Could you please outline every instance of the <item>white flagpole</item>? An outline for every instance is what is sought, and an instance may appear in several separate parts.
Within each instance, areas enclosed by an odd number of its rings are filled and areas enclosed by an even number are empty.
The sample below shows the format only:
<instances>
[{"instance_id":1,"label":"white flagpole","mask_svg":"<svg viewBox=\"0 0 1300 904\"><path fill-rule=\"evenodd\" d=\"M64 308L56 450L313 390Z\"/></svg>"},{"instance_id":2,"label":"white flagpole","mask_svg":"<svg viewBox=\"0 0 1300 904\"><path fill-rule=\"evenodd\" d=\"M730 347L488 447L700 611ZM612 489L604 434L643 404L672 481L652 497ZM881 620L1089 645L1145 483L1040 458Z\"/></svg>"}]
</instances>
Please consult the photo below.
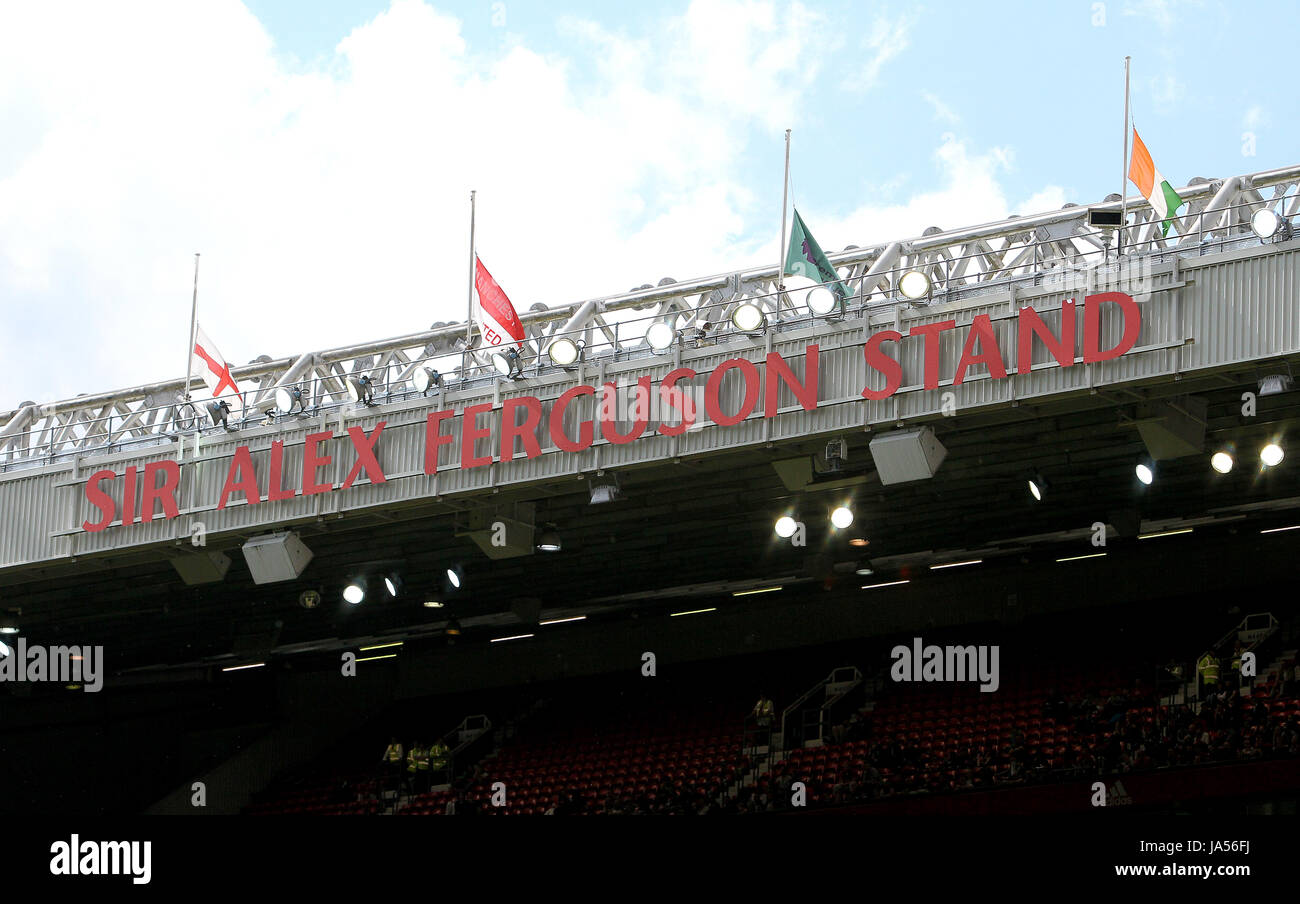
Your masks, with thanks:
<instances>
[{"instance_id":1,"label":"white flagpole","mask_svg":"<svg viewBox=\"0 0 1300 904\"><path fill-rule=\"evenodd\" d=\"M1130 80L1129 75L1130 57L1126 56L1124 61L1125 81L1123 166L1121 185L1121 223L1117 248L1117 257L1122 254L1127 210L1126 204L1129 163Z\"/></svg>"},{"instance_id":2,"label":"white flagpole","mask_svg":"<svg viewBox=\"0 0 1300 904\"><path fill-rule=\"evenodd\" d=\"M472 339L473 325L473 297L476 272L475 233L476 191L471 190L471 217L470 240L469 273L469 282L467 296L467 312L466 349L467 353Z\"/></svg>"},{"instance_id":3,"label":"white flagpole","mask_svg":"<svg viewBox=\"0 0 1300 904\"><path fill-rule=\"evenodd\" d=\"M185 360L185 376L183 388L183 400L188 402L190 398L190 382L192 375L192 363L196 332L197 286L200 253L195 253L195 268L192 299L191 324L189 332L189 340Z\"/></svg>"},{"instance_id":4,"label":"white flagpole","mask_svg":"<svg viewBox=\"0 0 1300 904\"><path fill-rule=\"evenodd\" d=\"M785 154L781 232L779 242L779 250L780 254L778 266L778 277L776 282L778 291L783 291L786 259L786 233L790 153L790 143L791 129L786 129L785 134Z\"/></svg>"}]
</instances>

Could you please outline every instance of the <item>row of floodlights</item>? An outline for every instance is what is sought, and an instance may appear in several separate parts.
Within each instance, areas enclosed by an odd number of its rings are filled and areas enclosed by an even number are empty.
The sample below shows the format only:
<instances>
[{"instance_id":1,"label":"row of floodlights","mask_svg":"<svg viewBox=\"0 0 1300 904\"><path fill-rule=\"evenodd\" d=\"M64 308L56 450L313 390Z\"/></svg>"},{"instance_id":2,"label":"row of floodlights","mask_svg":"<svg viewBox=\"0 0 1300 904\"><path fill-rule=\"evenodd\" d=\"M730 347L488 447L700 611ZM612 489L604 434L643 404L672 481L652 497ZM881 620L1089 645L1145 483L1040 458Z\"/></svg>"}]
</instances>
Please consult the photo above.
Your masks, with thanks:
<instances>
[{"instance_id":1,"label":"row of floodlights","mask_svg":"<svg viewBox=\"0 0 1300 904\"><path fill-rule=\"evenodd\" d=\"M1226 474L1232 471L1236 463L1234 446L1226 446L1216 451L1211 455L1210 464L1213 470L1221 474ZM1280 464L1286 456L1282 447L1278 442L1269 442L1262 447L1259 454L1261 468L1272 468ZM1138 481L1145 486L1149 486L1154 482L1156 475L1156 463L1152 458L1145 456L1138 460L1134 467L1135 475ZM1036 471L1029 476L1027 481L1029 492L1035 501L1042 501L1047 494L1049 483L1040 472Z\"/></svg>"},{"instance_id":2,"label":"row of floodlights","mask_svg":"<svg viewBox=\"0 0 1300 904\"><path fill-rule=\"evenodd\" d=\"M376 574L358 574L348 581L342 592L343 600L351 605L359 605L373 592L377 592L381 585L389 599L397 599L405 591L404 581L398 572L389 570ZM463 581L463 575L459 568L450 567L445 570L446 582L446 589L450 591L459 590ZM443 604L434 598L423 604L430 608L440 608ZM301 601L305 608L312 608L320 601L318 596L313 602Z\"/></svg>"},{"instance_id":3,"label":"row of floodlights","mask_svg":"<svg viewBox=\"0 0 1300 904\"><path fill-rule=\"evenodd\" d=\"M688 330L677 330L667 322L659 321L650 325L645 336L646 343L656 355L665 353L682 338L697 338L705 336L715 328L707 321ZM766 314L759 305L751 301L744 301L732 310L731 323L737 331L750 334L764 332L768 322ZM561 336L547 346L547 354L552 364L564 368L573 367L582 357L584 342ZM805 296L805 303L811 314L821 317L833 316L840 307L840 299L827 286L819 285L810 289ZM921 270L913 270L904 274L899 281L899 291L907 299L914 300L927 296L932 288L929 277ZM522 371L522 365L513 349L493 354L494 365L504 376L513 377Z\"/></svg>"}]
</instances>

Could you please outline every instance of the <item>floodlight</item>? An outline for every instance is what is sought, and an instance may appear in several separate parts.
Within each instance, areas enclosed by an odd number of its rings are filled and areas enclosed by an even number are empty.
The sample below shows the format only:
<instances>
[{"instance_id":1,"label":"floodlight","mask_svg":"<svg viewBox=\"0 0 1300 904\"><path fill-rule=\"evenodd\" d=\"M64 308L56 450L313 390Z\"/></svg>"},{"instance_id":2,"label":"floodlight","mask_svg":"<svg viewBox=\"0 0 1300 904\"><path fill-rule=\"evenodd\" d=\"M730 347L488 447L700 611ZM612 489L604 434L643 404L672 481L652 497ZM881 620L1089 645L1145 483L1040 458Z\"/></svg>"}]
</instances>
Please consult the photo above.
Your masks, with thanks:
<instances>
[{"instance_id":1,"label":"floodlight","mask_svg":"<svg viewBox=\"0 0 1300 904\"><path fill-rule=\"evenodd\" d=\"M1138 479L1142 484L1150 486L1154 479L1154 462L1148 459L1140 459L1135 466L1135 472Z\"/></svg>"},{"instance_id":2,"label":"floodlight","mask_svg":"<svg viewBox=\"0 0 1300 904\"><path fill-rule=\"evenodd\" d=\"M1211 456L1211 465L1214 470L1222 474L1226 474L1230 472L1234 465L1234 460L1232 455L1225 451L1218 451Z\"/></svg>"},{"instance_id":3,"label":"floodlight","mask_svg":"<svg viewBox=\"0 0 1300 904\"><path fill-rule=\"evenodd\" d=\"M766 324L766 317L760 308L751 302L743 302L734 309L732 316L732 323L739 330L745 332L755 332L763 329Z\"/></svg>"},{"instance_id":4,"label":"floodlight","mask_svg":"<svg viewBox=\"0 0 1300 904\"><path fill-rule=\"evenodd\" d=\"M352 605L356 605L360 603L364 600L366 592L366 583L364 577L358 577L349 583L343 590L343 597L345 601Z\"/></svg>"},{"instance_id":5,"label":"floodlight","mask_svg":"<svg viewBox=\"0 0 1300 904\"><path fill-rule=\"evenodd\" d=\"M1266 207L1257 211L1252 215L1250 223L1252 231L1261 239L1268 239L1277 234L1282 227L1285 220L1274 211Z\"/></svg>"},{"instance_id":6,"label":"floodlight","mask_svg":"<svg viewBox=\"0 0 1300 904\"><path fill-rule=\"evenodd\" d=\"M914 300L924 297L930 292L931 286L929 277L920 270L913 270L904 274L899 281L899 290L904 297Z\"/></svg>"},{"instance_id":7,"label":"floodlight","mask_svg":"<svg viewBox=\"0 0 1300 904\"><path fill-rule=\"evenodd\" d=\"M373 405L374 387L369 375L363 375L357 376L348 376L347 381L347 389L350 399L354 402L361 402L368 406Z\"/></svg>"},{"instance_id":8,"label":"floodlight","mask_svg":"<svg viewBox=\"0 0 1300 904\"><path fill-rule=\"evenodd\" d=\"M580 357L580 347L573 340L566 337L562 337L553 341L547 348L547 353L552 363L560 367L568 367L574 364Z\"/></svg>"},{"instance_id":9,"label":"floodlight","mask_svg":"<svg viewBox=\"0 0 1300 904\"><path fill-rule=\"evenodd\" d=\"M231 409L229 405L225 400L209 402L206 407L214 426L219 423L224 427L229 428L228 420Z\"/></svg>"},{"instance_id":10,"label":"floodlight","mask_svg":"<svg viewBox=\"0 0 1300 904\"><path fill-rule=\"evenodd\" d=\"M418 393L425 394L433 387L441 387L443 383L443 378L437 370L429 367L420 367L412 374L411 381L413 389Z\"/></svg>"},{"instance_id":11,"label":"floodlight","mask_svg":"<svg viewBox=\"0 0 1300 904\"><path fill-rule=\"evenodd\" d=\"M1034 472L1028 480L1029 489L1035 500L1040 501L1044 498L1048 490L1048 481L1038 472Z\"/></svg>"},{"instance_id":12,"label":"floodlight","mask_svg":"<svg viewBox=\"0 0 1300 904\"><path fill-rule=\"evenodd\" d=\"M518 379L522 376L523 362L517 350L509 348L501 351L492 353L491 357L493 365L502 376L512 379Z\"/></svg>"},{"instance_id":13,"label":"floodlight","mask_svg":"<svg viewBox=\"0 0 1300 904\"><path fill-rule=\"evenodd\" d=\"M1270 374L1260 378L1258 383L1259 389L1259 396L1263 397L1280 394L1289 391L1293 385L1293 380L1289 374Z\"/></svg>"},{"instance_id":14,"label":"floodlight","mask_svg":"<svg viewBox=\"0 0 1300 904\"><path fill-rule=\"evenodd\" d=\"M1284 454L1283 450L1279 444L1270 442L1261 449L1260 457L1262 464L1267 467L1273 467L1280 463L1284 458Z\"/></svg>"},{"instance_id":15,"label":"floodlight","mask_svg":"<svg viewBox=\"0 0 1300 904\"><path fill-rule=\"evenodd\" d=\"M282 414L290 414L295 410L302 411L304 406L302 390L296 387L285 386L275 389L275 406L277 411Z\"/></svg>"},{"instance_id":16,"label":"floodlight","mask_svg":"<svg viewBox=\"0 0 1300 904\"><path fill-rule=\"evenodd\" d=\"M656 322L649 327L646 334L646 340L651 349L656 353L662 353L671 348L677 336L676 331L666 322Z\"/></svg>"},{"instance_id":17,"label":"floodlight","mask_svg":"<svg viewBox=\"0 0 1300 904\"><path fill-rule=\"evenodd\" d=\"M589 480L589 490L590 494L589 505L601 504L620 500L622 496L616 477L611 476L607 477L602 477L595 480Z\"/></svg>"},{"instance_id":18,"label":"floodlight","mask_svg":"<svg viewBox=\"0 0 1300 904\"><path fill-rule=\"evenodd\" d=\"M852 510L846 506L839 506L831 513L831 521L834 527L838 529L846 529L852 525L854 518Z\"/></svg>"},{"instance_id":19,"label":"floodlight","mask_svg":"<svg viewBox=\"0 0 1300 904\"><path fill-rule=\"evenodd\" d=\"M824 286L817 286L808 291L806 298L806 305L812 313L818 316L827 316L836 310L839 300L835 293Z\"/></svg>"},{"instance_id":20,"label":"floodlight","mask_svg":"<svg viewBox=\"0 0 1300 904\"><path fill-rule=\"evenodd\" d=\"M796 521L788 515L779 517L776 522L774 528L776 534L783 539L787 539L794 535L798 526Z\"/></svg>"}]
</instances>

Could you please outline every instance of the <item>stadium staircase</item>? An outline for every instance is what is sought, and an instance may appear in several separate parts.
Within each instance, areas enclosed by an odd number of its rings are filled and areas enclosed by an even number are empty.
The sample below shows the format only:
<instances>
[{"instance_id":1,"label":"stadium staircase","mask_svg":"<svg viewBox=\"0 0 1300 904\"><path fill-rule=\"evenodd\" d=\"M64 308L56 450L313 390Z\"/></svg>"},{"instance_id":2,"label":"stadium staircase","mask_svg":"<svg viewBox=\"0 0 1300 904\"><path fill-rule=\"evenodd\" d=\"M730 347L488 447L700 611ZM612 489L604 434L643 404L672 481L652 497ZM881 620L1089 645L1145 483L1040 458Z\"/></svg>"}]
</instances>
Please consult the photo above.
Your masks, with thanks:
<instances>
[{"instance_id":1,"label":"stadium staircase","mask_svg":"<svg viewBox=\"0 0 1300 904\"><path fill-rule=\"evenodd\" d=\"M1185 681L1171 695L1161 697L1161 705L1176 706L1191 703L1199 704L1200 685L1197 664L1204 653L1209 652L1220 660L1219 687L1236 677L1231 668L1237 642L1242 645L1242 653L1248 652L1256 654L1257 668L1267 655L1269 664L1252 679L1247 678L1239 682L1241 696L1251 696L1257 688L1272 684L1288 658L1294 662L1296 650L1277 650L1281 624L1270 612L1249 614L1205 649L1197 652L1190 665L1184 672Z\"/></svg>"},{"instance_id":2,"label":"stadium staircase","mask_svg":"<svg viewBox=\"0 0 1300 904\"><path fill-rule=\"evenodd\" d=\"M746 719L742 744L742 754L748 761L739 777L723 793L724 799L735 800L745 789L766 786L766 777L795 750L821 746L832 726L842 723L863 699L868 687L861 672L854 665L835 669L807 690L782 711L779 725L774 731L759 725L751 717Z\"/></svg>"},{"instance_id":3,"label":"stadium staircase","mask_svg":"<svg viewBox=\"0 0 1300 904\"><path fill-rule=\"evenodd\" d=\"M466 716L457 726L439 738L438 742L448 749L446 764L440 775L430 777L444 779L431 785L428 791L415 794L407 794L400 788L384 795L385 813L393 816L409 809L436 807L440 804L444 807L451 794L451 787L458 770L462 771L484 755L492 746L492 722L485 714Z\"/></svg>"}]
</instances>

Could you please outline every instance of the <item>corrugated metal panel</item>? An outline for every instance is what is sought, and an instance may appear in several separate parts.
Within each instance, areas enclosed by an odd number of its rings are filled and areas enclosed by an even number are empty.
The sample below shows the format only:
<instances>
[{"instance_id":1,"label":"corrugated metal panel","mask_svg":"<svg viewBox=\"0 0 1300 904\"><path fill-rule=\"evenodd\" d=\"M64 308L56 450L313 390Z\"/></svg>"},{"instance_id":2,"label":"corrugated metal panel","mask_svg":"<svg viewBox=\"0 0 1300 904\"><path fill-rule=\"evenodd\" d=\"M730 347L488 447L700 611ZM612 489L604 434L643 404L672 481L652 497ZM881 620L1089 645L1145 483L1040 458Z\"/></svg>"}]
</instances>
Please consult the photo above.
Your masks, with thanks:
<instances>
[{"instance_id":1,"label":"corrugated metal panel","mask_svg":"<svg viewBox=\"0 0 1300 904\"><path fill-rule=\"evenodd\" d=\"M1060 300L1086 294L1066 286L1022 291L1014 305L1005 291L961 303L914 309L897 316L903 334L914 325L954 319L961 328L981 313L990 316L1010 378L991 380L983 363L971 367L963 385L950 386L967 330L945 333L940 347L940 392L923 390L924 350L918 337L888 348L903 365L903 389L889 399L864 401L860 394L868 375L861 348L870 331L863 321L850 321L682 351L680 361L702 376L678 385L703 412L706 376L728 359L746 358L762 373L768 348L783 356L801 378L805 345L815 342L820 350L818 409L805 412L788 386L779 388L780 415L765 419L762 390L754 399L754 414L733 427L702 425L675 439L654 434L660 400L652 395L650 424L642 438L627 444L608 443L594 425L594 447L578 454L559 453L548 429L555 399L574 385L614 382L621 388L616 428L629 433L636 411L630 407L638 377L649 374L656 396L661 378L676 366L671 360L644 358L549 374L544 379L410 400L380 409L340 411L228 435L205 436L197 464L191 447L185 451L179 502L183 517L86 533L78 525L99 513L83 498L82 483L95 470L142 466L177 455L175 443L128 454L83 457L74 469L65 463L0 476L0 568L188 537L193 522L202 521L209 533L250 532L313 516L443 495L471 494L502 485L542 480L809 435L857 429L938 414L949 391L958 411L1058 394L1087 392L1090 387L1300 353L1300 313L1295 302L1300 281L1300 252L1259 248L1181 261L1183 287L1165 291L1175 277L1166 269L1149 276L1157 290L1141 297L1143 323L1137 346L1153 349L1089 366L1047 367L1017 375L1015 307L1033 306L1058 336ZM469 469L460 468L462 417L444 421L441 430L454 441L439 450L437 476L423 474L427 414L525 396L540 399L539 456L528 460L517 441L515 460ZM310 433L333 431L335 438L321 450L331 458L318 477L339 487L358 459L346 429L359 426L370 436L381 420L386 424L376 452L388 482L374 485L361 479L346 491L302 495L304 441ZM267 490L273 441L284 442L281 483L294 497L248 505L238 492L224 510L216 510L236 446L249 445L260 493ZM566 435L577 438L579 423L596 419L599 397L584 396L569 406L563 420ZM721 381L720 405L725 413L737 412L745 397L745 383L734 370ZM498 457L501 450L498 417L483 417L492 434L476 443L475 454ZM1103 308L1103 348L1116 344L1122 327L1116 308ZM1036 342L1033 364L1052 362L1047 349ZM893 328L893 314L873 322L872 329ZM122 480L110 492L120 506ZM1081 336L1083 311L1081 302L1075 312Z\"/></svg>"}]
</instances>

